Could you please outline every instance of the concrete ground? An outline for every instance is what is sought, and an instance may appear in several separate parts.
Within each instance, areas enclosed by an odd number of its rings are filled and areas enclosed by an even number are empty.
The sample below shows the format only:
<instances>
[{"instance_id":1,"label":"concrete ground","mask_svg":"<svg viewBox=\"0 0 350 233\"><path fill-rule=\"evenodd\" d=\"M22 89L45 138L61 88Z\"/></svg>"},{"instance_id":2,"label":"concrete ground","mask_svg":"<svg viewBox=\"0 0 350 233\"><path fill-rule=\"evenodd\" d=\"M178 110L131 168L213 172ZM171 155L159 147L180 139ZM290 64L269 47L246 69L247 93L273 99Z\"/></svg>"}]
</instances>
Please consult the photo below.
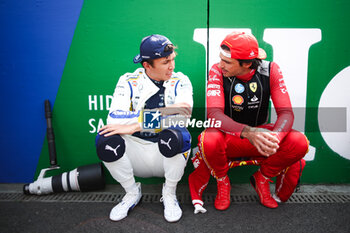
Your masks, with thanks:
<instances>
[{"instance_id":1,"label":"concrete ground","mask_svg":"<svg viewBox=\"0 0 350 233\"><path fill-rule=\"evenodd\" d=\"M129 213L128 217L118 222L111 222L108 217L110 210L122 197L124 193L119 185L109 185L103 191L84 193L61 193L43 196L27 196L22 193L23 184L0 184L0 232L33 232L37 233L44 232L164 232L295 232L334 232L341 233L350 232L350 185L302 185L300 191L294 194L289 202L281 204L277 209L269 209L259 204L255 191L248 185L232 185L232 203L228 210L218 212L213 205L216 189L212 184L204 193L205 207L208 211L204 214L194 214L192 205L189 197L187 185L179 185L177 191L183 215L178 223L167 223L163 216L163 204L159 202L161 190L161 185L143 185L143 201Z\"/></svg>"}]
</instances>

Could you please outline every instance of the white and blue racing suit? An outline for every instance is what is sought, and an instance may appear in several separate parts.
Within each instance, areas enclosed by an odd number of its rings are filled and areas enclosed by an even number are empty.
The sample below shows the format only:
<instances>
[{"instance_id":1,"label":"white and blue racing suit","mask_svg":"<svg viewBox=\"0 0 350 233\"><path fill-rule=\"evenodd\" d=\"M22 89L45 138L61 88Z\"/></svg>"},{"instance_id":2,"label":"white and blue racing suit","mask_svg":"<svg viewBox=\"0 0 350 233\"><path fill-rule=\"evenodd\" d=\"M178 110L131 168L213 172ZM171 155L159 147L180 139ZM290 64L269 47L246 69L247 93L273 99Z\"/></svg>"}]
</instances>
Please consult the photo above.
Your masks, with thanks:
<instances>
[{"instance_id":1,"label":"white and blue racing suit","mask_svg":"<svg viewBox=\"0 0 350 233\"><path fill-rule=\"evenodd\" d=\"M192 107L193 105L193 95L191 82L188 77L180 72L174 72L169 80L160 82L150 79L146 74L144 68L140 68L131 73L127 73L121 76L116 86L107 120L107 124L123 124L127 125L137 123L142 124L141 119L143 109L152 109L164 107L169 107L174 104L181 103L186 103ZM156 142L158 134L156 131L150 132L148 130L135 133L132 135L120 135L125 141L125 153L121 158L113 162L103 162L115 179L125 187L134 182L134 175L140 177L164 177L169 181L176 183L181 179L187 162L189 151L178 154L171 158L167 158L162 155L159 150Z\"/></svg>"}]
</instances>

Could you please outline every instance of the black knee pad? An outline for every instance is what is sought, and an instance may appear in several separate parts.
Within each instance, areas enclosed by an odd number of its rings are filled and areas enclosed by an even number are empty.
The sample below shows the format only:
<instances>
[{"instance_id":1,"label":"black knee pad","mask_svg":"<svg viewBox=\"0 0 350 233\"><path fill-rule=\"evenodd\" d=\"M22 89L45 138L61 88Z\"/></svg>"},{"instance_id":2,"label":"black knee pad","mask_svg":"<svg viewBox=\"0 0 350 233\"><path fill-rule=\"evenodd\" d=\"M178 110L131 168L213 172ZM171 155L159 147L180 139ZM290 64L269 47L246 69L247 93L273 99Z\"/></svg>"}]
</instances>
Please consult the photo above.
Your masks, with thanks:
<instances>
[{"instance_id":1,"label":"black knee pad","mask_svg":"<svg viewBox=\"0 0 350 233\"><path fill-rule=\"evenodd\" d=\"M177 154L185 152L191 148L191 136L189 132L186 128L175 127L173 128L169 128L164 130L160 132L159 136L158 145L160 152L166 157L172 157L176 155Z\"/></svg>"},{"instance_id":2,"label":"black knee pad","mask_svg":"<svg viewBox=\"0 0 350 233\"><path fill-rule=\"evenodd\" d=\"M119 135L114 135L107 137L98 134L96 137L96 151L98 156L102 161L107 162L113 162L119 159L124 155L125 151L125 142L123 138Z\"/></svg>"}]
</instances>

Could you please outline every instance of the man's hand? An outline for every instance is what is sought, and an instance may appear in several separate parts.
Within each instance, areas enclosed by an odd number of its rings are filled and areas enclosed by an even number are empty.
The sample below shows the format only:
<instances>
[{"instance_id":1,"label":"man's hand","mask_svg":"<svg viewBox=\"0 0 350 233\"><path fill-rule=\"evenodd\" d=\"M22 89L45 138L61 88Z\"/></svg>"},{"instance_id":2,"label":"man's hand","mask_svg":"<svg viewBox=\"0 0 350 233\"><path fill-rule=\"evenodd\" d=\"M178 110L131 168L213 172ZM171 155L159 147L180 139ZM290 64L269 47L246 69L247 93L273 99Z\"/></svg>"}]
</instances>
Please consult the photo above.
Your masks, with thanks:
<instances>
[{"instance_id":1,"label":"man's hand","mask_svg":"<svg viewBox=\"0 0 350 233\"><path fill-rule=\"evenodd\" d=\"M113 135L120 134L130 134L130 135L136 132L141 130L140 125L137 123L135 123L130 125L112 124L106 125L100 128L98 131L100 135L104 135L106 137Z\"/></svg>"},{"instance_id":2,"label":"man's hand","mask_svg":"<svg viewBox=\"0 0 350 233\"><path fill-rule=\"evenodd\" d=\"M279 147L280 142L276 134L273 132L266 129L253 127L246 126L243 130L241 134L242 138L247 138L251 143L251 144L255 146L260 154L264 156L268 157L271 155L276 153Z\"/></svg>"},{"instance_id":3,"label":"man's hand","mask_svg":"<svg viewBox=\"0 0 350 233\"><path fill-rule=\"evenodd\" d=\"M175 115L177 114L186 116L190 116L192 112L191 106L189 104L185 103L178 103L167 107L161 108L159 108L159 109L163 116L170 115Z\"/></svg>"}]
</instances>

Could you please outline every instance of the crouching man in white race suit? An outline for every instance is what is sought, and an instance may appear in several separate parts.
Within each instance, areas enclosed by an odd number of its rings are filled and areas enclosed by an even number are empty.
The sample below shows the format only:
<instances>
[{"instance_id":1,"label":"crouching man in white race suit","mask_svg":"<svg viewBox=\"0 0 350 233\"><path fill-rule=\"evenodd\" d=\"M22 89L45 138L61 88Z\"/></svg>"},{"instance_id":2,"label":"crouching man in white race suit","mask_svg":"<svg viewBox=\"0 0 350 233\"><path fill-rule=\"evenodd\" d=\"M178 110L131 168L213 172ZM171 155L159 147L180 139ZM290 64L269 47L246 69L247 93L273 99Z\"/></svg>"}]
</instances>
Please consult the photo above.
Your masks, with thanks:
<instances>
[{"instance_id":1,"label":"crouching man in white race suit","mask_svg":"<svg viewBox=\"0 0 350 233\"><path fill-rule=\"evenodd\" d=\"M170 222L176 222L181 218L182 212L176 197L176 187L183 175L191 145L191 137L186 128L150 129L143 127L145 122L152 125L159 123L159 119L169 116L179 115L190 117L193 104L191 81L183 74L173 72L175 67L175 57L174 46L166 37L159 35L152 35L142 39L140 47L140 54L134 58L134 63L141 63L143 67L138 69L133 73L127 73L120 77L116 87L107 121L107 125L101 128L96 138L96 146L98 155L114 179L120 183L127 193L120 202L110 211L110 219L114 221L120 220L126 217L129 211L137 205L141 198L141 184L135 182L134 176L143 177L166 177L163 185L161 201L164 205L164 218Z\"/></svg>"}]
</instances>

